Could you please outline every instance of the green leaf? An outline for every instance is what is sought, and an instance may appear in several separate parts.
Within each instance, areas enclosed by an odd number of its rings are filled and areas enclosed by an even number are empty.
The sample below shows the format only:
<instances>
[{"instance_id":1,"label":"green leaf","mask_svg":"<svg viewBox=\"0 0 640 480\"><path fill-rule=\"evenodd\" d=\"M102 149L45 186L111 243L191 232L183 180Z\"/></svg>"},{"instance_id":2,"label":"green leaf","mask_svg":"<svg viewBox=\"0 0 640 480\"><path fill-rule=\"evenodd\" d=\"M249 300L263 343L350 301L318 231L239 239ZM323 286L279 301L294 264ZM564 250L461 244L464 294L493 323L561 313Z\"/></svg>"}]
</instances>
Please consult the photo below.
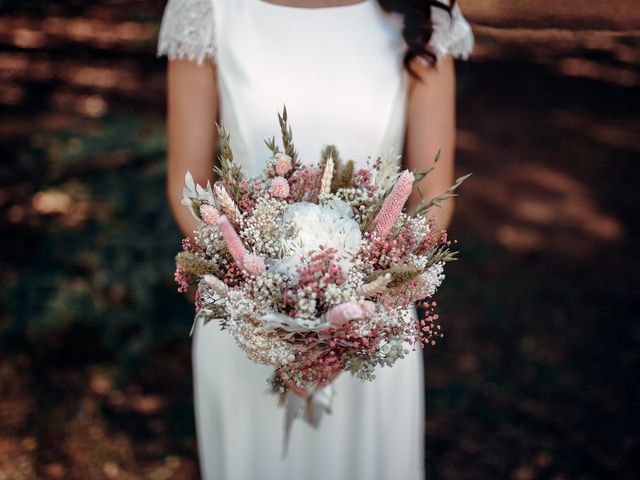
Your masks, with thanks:
<instances>
[{"instance_id":1,"label":"green leaf","mask_svg":"<svg viewBox=\"0 0 640 480\"><path fill-rule=\"evenodd\" d=\"M458 195L454 191L459 188L462 183L469 178L472 174L468 174L461 177L457 178L453 185L447 189L444 193L428 201L422 200L421 201L416 208L413 215L416 216L425 214L433 207L443 208L442 207L443 202Z\"/></svg>"},{"instance_id":2,"label":"green leaf","mask_svg":"<svg viewBox=\"0 0 640 480\"><path fill-rule=\"evenodd\" d=\"M436 163L440 160L442 151L440 148L436 154L436 155L432 166L425 170L416 170L414 173L414 179L415 177L414 185L420 182L429 174L436 168Z\"/></svg>"}]
</instances>

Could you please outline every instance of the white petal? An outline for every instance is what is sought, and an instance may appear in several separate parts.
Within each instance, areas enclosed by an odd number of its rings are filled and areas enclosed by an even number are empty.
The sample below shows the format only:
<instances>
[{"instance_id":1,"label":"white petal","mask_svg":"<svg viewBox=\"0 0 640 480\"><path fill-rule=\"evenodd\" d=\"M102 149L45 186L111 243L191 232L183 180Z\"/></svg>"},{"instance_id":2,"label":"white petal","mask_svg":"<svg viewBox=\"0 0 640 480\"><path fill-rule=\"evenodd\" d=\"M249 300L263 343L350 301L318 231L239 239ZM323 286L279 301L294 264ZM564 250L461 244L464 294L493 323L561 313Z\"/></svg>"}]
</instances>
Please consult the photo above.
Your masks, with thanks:
<instances>
[{"instance_id":1,"label":"white petal","mask_svg":"<svg viewBox=\"0 0 640 480\"><path fill-rule=\"evenodd\" d=\"M194 180L189 170L185 175L185 183L187 187L190 191L195 192L196 189Z\"/></svg>"}]
</instances>

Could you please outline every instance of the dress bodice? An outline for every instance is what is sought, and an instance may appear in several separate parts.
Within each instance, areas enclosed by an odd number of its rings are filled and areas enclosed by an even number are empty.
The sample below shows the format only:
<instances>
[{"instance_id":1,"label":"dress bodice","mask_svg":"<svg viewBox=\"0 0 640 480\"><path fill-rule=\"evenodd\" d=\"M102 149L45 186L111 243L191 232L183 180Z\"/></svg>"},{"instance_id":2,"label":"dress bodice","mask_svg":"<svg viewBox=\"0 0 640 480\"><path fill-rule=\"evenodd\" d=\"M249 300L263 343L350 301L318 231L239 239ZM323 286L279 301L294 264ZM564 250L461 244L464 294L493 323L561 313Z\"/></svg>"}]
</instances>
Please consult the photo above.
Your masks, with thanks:
<instances>
[{"instance_id":1,"label":"dress bodice","mask_svg":"<svg viewBox=\"0 0 640 480\"><path fill-rule=\"evenodd\" d=\"M408 77L402 63L406 46L401 34L402 21L398 15L384 12L376 0L366 0L346 6L315 8L288 7L257 0L170 0L160 33L159 53L174 58L188 58L200 62L208 58L216 62L219 93L220 120L230 134L234 157L253 176L260 174L269 154L263 140L280 133L276 115L286 105L293 130L294 141L303 162L316 162L324 145L335 144L343 158L353 159L358 166L364 166L368 158L391 152L401 153L404 139ZM435 52L440 56L450 53L467 54L473 39L467 24L456 9L452 18L445 17L446 29L434 32ZM196 29L192 24L195 20L201 27ZM188 26L185 18L194 18Z\"/></svg>"}]
</instances>

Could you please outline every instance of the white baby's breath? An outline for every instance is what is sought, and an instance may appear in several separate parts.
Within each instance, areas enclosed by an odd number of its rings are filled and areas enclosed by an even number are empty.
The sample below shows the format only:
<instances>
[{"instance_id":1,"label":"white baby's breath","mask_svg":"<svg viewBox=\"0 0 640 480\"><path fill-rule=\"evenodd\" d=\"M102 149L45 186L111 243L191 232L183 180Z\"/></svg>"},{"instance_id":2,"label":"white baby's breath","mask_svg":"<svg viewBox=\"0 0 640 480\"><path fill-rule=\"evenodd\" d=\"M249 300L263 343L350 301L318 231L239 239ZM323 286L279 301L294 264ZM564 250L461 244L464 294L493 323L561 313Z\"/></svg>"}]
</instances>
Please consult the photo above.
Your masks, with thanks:
<instances>
[{"instance_id":1,"label":"white baby's breath","mask_svg":"<svg viewBox=\"0 0 640 480\"><path fill-rule=\"evenodd\" d=\"M392 151L390 151L386 154L381 156L379 168L373 171L372 183L379 191L384 192L391 189L398 179L400 175L401 156L396 154Z\"/></svg>"},{"instance_id":2,"label":"white baby's breath","mask_svg":"<svg viewBox=\"0 0 640 480\"><path fill-rule=\"evenodd\" d=\"M429 297L436 293L437 289L439 288L443 281L445 277L444 272L444 262L440 262L433 265L421 275L421 279L425 285L424 296Z\"/></svg>"}]
</instances>

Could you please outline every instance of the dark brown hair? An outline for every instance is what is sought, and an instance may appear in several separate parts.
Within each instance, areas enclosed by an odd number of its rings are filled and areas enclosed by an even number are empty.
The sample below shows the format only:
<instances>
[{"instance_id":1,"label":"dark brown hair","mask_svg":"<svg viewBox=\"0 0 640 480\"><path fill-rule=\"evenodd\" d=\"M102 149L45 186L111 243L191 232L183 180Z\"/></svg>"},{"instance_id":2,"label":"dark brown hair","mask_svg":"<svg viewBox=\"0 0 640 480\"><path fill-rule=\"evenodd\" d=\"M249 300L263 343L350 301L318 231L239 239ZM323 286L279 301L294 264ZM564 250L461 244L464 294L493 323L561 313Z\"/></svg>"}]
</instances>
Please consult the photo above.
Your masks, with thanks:
<instances>
[{"instance_id":1,"label":"dark brown hair","mask_svg":"<svg viewBox=\"0 0 640 480\"><path fill-rule=\"evenodd\" d=\"M410 66L415 58L422 58L430 64L434 65L436 61L436 56L429 46L429 42L433 33L433 26L431 16L432 8L438 8L445 11L451 15L451 10L455 4L455 0L446 1L428 0L377 0L382 8L387 11L399 13L403 15L403 28L402 33L405 41L408 47L404 59L405 68L413 74L415 73Z\"/></svg>"}]
</instances>

